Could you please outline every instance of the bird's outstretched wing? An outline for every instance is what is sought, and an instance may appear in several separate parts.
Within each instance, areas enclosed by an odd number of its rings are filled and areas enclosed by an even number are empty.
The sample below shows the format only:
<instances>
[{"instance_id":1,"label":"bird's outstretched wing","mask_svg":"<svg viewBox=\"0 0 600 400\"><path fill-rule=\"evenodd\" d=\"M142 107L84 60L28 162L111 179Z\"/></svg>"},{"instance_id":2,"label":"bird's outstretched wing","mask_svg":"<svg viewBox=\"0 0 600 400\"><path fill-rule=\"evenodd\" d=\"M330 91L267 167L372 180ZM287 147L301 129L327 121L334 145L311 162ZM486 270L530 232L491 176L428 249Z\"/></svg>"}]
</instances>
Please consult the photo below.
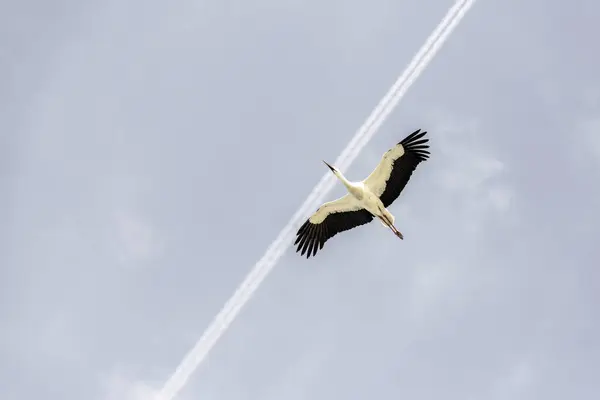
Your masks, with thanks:
<instances>
[{"instance_id":1,"label":"bird's outstretched wing","mask_svg":"<svg viewBox=\"0 0 600 400\"><path fill-rule=\"evenodd\" d=\"M386 152L378 165L375 169L363 182L373 193L379 197L386 208L396 200L406 185L415 169L419 163L428 159L430 152L425 149L429 148L428 142L428 138L420 139L428 132L419 129L409 135L395 146Z\"/></svg>"},{"instance_id":2,"label":"bird's outstretched wing","mask_svg":"<svg viewBox=\"0 0 600 400\"><path fill-rule=\"evenodd\" d=\"M323 248L324 243L329 239L339 233L370 222L375 218L368 211L363 208L353 196L348 194L338 199L324 204L299 228L294 245L298 245L296 252L301 251L301 255L306 254L307 258L316 255L317 251Z\"/></svg>"}]
</instances>

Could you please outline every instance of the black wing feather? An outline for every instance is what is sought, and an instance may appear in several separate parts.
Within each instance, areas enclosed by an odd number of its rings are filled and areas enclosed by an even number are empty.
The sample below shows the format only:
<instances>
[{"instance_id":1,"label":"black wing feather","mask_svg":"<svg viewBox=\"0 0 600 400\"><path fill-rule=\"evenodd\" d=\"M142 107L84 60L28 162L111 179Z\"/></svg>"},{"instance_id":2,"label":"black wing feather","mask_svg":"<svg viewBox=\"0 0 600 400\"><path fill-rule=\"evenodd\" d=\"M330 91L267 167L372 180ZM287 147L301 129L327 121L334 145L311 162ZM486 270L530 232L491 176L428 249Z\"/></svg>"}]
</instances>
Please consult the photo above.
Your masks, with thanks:
<instances>
[{"instance_id":1,"label":"black wing feather","mask_svg":"<svg viewBox=\"0 0 600 400\"><path fill-rule=\"evenodd\" d=\"M306 253L306 257L315 256L317 252L323 248L325 242L337 234L342 232L368 223L374 219L373 215L363 208L362 210L334 213L330 214L319 224L312 224L308 218L297 232L297 236L294 245L298 245L296 252L301 252L301 256Z\"/></svg>"},{"instance_id":2,"label":"black wing feather","mask_svg":"<svg viewBox=\"0 0 600 400\"><path fill-rule=\"evenodd\" d=\"M399 158L392 163L392 171L389 178L386 183L386 187L380 198L384 206L387 207L397 199L409 180L413 172L419 163L428 159L430 154L428 150L429 145L425 144L430 140L428 138L420 139L428 132L418 130L414 132L398 143L404 147L405 153Z\"/></svg>"}]
</instances>

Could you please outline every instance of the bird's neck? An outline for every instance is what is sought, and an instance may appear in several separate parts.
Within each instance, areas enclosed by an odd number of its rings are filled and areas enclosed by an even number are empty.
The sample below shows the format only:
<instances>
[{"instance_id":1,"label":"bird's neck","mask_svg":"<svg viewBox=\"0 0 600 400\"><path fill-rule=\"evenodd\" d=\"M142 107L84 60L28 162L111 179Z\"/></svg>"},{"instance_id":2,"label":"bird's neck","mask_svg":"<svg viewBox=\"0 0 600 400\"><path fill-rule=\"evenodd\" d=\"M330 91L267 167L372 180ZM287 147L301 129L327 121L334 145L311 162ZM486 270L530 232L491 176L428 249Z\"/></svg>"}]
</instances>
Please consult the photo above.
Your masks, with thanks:
<instances>
[{"instance_id":1,"label":"bird's neck","mask_svg":"<svg viewBox=\"0 0 600 400\"><path fill-rule=\"evenodd\" d=\"M335 174L342 182L347 188L349 188L353 186L350 181L345 178L341 172L337 171L337 173Z\"/></svg>"}]
</instances>

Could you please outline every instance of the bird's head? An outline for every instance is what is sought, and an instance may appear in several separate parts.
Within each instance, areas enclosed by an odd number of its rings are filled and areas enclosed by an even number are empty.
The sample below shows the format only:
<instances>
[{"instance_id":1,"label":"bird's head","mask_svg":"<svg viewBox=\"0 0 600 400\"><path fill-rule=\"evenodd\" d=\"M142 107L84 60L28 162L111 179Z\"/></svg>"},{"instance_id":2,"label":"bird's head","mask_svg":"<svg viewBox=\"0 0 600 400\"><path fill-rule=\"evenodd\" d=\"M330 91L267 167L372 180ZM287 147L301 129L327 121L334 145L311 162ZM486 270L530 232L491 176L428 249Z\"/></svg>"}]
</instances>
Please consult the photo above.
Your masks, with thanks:
<instances>
[{"instance_id":1,"label":"bird's head","mask_svg":"<svg viewBox=\"0 0 600 400\"><path fill-rule=\"evenodd\" d=\"M340 180L348 187L349 187L353 184L350 182L349 182L337 168L331 165L324 161L323 161L327 167L331 170L334 175L335 176Z\"/></svg>"},{"instance_id":2,"label":"bird's head","mask_svg":"<svg viewBox=\"0 0 600 400\"><path fill-rule=\"evenodd\" d=\"M326 166L335 174L339 171L334 167L327 163L328 162L323 161Z\"/></svg>"}]
</instances>

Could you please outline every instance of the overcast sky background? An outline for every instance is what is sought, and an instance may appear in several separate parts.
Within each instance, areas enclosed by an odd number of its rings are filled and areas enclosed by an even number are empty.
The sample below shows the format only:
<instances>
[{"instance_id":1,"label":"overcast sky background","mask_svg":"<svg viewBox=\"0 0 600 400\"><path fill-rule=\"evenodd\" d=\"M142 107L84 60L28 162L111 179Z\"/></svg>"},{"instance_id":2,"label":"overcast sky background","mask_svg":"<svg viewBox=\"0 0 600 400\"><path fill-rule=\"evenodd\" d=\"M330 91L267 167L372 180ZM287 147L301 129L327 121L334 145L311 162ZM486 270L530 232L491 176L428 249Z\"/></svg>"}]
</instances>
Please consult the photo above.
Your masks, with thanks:
<instances>
[{"instance_id":1,"label":"overcast sky background","mask_svg":"<svg viewBox=\"0 0 600 400\"><path fill-rule=\"evenodd\" d=\"M2 0L0 12L0 399L141 400L159 389L326 170L321 160L333 161L447 11L452 0L295 1L267 0L241 1ZM185 400L308 399L597 399L600 392L600 321L597 314L600 295L600 60L597 50L600 4L593 0L479 0L432 63L346 174L351 179L364 179L387 149L418 127L430 131L432 158L419 167L401 198L391 209L406 240L401 242L377 222L337 237L310 261L289 250L177 399ZM340 184L327 199L344 193Z\"/></svg>"}]
</instances>

